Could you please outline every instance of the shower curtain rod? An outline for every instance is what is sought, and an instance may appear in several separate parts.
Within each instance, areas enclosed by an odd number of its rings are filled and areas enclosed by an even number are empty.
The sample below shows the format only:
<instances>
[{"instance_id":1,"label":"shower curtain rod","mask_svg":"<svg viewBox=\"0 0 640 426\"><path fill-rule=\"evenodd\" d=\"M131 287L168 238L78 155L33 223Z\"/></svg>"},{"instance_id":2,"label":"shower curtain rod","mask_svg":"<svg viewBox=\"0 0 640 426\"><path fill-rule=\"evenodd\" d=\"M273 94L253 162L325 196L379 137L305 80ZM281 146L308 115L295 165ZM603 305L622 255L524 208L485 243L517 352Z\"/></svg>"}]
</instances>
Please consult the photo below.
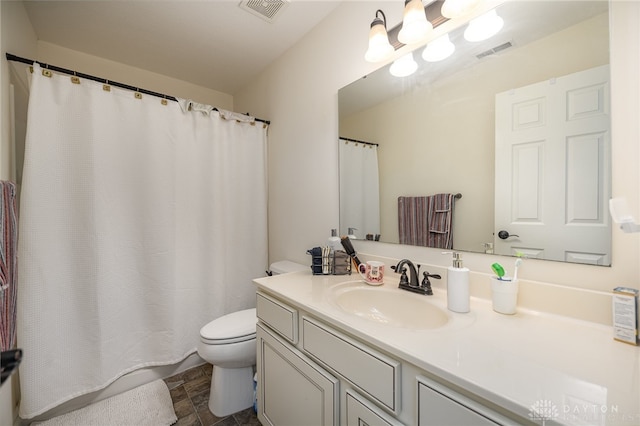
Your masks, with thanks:
<instances>
[{"instance_id":1,"label":"shower curtain rod","mask_svg":"<svg viewBox=\"0 0 640 426\"><path fill-rule=\"evenodd\" d=\"M351 142L357 143L361 143L367 145L376 146L376 147L380 145L376 143L375 143L358 140L344 137L339 137L339 139Z\"/></svg>"},{"instance_id":2,"label":"shower curtain rod","mask_svg":"<svg viewBox=\"0 0 640 426\"><path fill-rule=\"evenodd\" d=\"M107 84L129 90L177 102L179 100L172 96L140 88L87 74L82 73L33 60L16 56L7 52L6 55L6 59L10 61L18 62L30 65L37 63L41 66L46 69L95 81L100 83ZM257 118L254 120L270 125L270 121ZM213 111L218 111L218 109L214 107Z\"/></svg>"}]
</instances>

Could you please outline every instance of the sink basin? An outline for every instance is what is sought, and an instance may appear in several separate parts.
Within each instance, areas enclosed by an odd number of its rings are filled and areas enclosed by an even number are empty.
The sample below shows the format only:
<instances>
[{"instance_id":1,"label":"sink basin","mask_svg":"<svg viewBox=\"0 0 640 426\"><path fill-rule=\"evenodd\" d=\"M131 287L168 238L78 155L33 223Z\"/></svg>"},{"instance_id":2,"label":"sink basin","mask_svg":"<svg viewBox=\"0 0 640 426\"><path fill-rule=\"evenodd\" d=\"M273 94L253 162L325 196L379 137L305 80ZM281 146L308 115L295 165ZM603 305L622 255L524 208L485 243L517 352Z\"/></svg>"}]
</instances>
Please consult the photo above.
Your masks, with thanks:
<instances>
[{"instance_id":1,"label":"sink basin","mask_svg":"<svg viewBox=\"0 0 640 426\"><path fill-rule=\"evenodd\" d=\"M334 304L343 311L376 323L409 329L422 330L439 328L449 323L449 317L445 311L428 300L428 296L424 296L392 288L352 286L340 286L335 289L332 296Z\"/></svg>"}]
</instances>

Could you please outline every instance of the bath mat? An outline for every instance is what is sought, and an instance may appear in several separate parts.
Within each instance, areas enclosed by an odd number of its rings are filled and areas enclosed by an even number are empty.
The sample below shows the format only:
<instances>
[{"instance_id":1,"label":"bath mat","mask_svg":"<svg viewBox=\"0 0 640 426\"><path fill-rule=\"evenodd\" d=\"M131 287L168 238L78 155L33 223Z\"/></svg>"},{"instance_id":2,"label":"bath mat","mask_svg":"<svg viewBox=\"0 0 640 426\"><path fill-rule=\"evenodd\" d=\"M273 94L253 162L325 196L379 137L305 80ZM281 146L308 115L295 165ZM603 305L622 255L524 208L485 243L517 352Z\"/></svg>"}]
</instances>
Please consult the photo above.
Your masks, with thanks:
<instances>
[{"instance_id":1,"label":"bath mat","mask_svg":"<svg viewBox=\"0 0 640 426\"><path fill-rule=\"evenodd\" d=\"M150 426L173 425L177 420L170 394L166 384L161 380L155 381L63 415L58 416L43 422L33 423L39 426L130 426L148 425Z\"/></svg>"}]
</instances>

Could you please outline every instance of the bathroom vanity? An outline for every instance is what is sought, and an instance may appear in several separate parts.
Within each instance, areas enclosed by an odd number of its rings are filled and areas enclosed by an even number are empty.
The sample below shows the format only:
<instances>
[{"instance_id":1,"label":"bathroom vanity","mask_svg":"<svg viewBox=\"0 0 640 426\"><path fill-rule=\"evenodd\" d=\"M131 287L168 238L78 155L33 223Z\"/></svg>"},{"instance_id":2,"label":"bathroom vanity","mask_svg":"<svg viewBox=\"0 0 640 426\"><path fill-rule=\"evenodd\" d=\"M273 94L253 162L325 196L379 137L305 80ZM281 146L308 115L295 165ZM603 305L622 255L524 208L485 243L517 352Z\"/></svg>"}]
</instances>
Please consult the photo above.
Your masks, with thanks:
<instances>
[{"instance_id":1,"label":"bathroom vanity","mask_svg":"<svg viewBox=\"0 0 640 426\"><path fill-rule=\"evenodd\" d=\"M354 276L314 276L308 271L257 279L257 328L258 416L263 425L419 425L602 424L630 424L640 421L638 365L640 361L639 348L612 341L611 328L532 312L503 315L494 312L489 301L472 298L470 314L457 314L446 310L446 295L442 289L434 289L434 297L398 290L397 285L399 275L389 274L381 287L368 286Z\"/></svg>"}]
</instances>

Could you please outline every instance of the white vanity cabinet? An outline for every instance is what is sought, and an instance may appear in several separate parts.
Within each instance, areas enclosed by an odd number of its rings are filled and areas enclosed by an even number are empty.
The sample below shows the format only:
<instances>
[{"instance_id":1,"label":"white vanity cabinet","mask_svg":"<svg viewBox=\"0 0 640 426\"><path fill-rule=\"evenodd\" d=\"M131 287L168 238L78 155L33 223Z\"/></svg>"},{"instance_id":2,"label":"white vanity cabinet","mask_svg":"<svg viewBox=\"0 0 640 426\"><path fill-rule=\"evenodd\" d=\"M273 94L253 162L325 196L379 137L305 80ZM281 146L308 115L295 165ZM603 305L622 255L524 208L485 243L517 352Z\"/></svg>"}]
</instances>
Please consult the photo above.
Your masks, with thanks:
<instances>
[{"instance_id":1,"label":"white vanity cabinet","mask_svg":"<svg viewBox=\"0 0 640 426\"><path fill-rule=\"evenodd\" d=\"M391 426L414 425L424 426L469 425L505 425L518 424L472 399L426 377L432 375L410 363L381 350L365 339L356 339L346 331L315 316L304 308L279 300L277 296L258 291L257 311L259 321L257 327L258 417L264 426L298 425Z\"/></svg>"},{"instance_id":2,"label":"white vanity cabinet","mask_svg":"<svg viewBox=\"0 0 640 426\"><path fill-rule=\"evenodd\" d=\"M394 359L348 336L269 294L259 292L257 296L257 329L258 417L263 425L333 425L344 424L357 426L368 425L403 426L392 415L400 413L400 399L401 363Z\"/></svg>"},{"instance_id":3,"label":"white vanity cabinet","mask_svg":"<svg viewBox=\"0 0 640 426\"><path fill-rule=\"evenodd\" d=\"M257 395L258 417L264 426L303 425L334 426L338 424L338 412L339 385L338 380L298 350L294 345L298 340L298 310L266 294L258 293L256 305L258 320L256 336L257 344L257 372L258 378Z\"/></svg>"}]
</instances>

